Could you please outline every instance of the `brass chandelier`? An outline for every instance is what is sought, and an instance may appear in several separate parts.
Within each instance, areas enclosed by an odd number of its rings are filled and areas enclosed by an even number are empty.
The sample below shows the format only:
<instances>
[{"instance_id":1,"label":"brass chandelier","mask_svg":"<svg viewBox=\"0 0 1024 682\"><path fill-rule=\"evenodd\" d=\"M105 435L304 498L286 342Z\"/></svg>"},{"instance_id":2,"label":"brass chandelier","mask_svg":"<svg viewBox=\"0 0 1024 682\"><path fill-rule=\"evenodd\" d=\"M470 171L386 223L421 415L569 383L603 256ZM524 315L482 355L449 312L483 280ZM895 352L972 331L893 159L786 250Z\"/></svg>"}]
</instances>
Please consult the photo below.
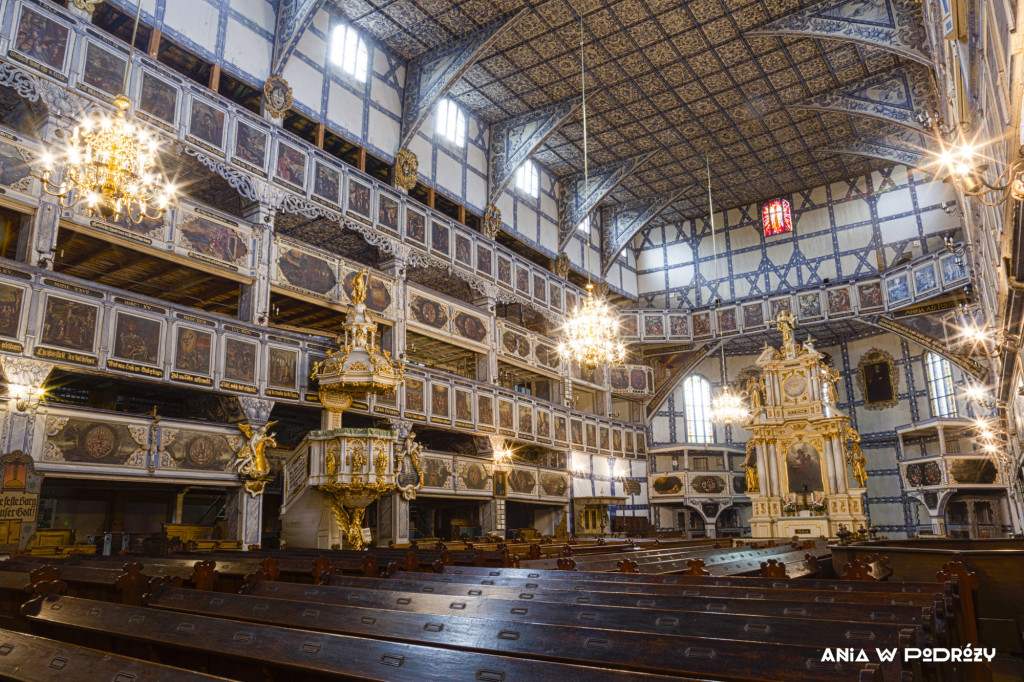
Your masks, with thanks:
<instances>
[{"instance_id":1,"label":"brass chandelier","mask_svg":"<svg viewBox=\"0 0 1024 682\"><path fill-rule=\"evenodd\" d=\"M124 93L113 99L116 110L113 116L101 111L94 112L75 127L60 153L43 155L41 172L34 176L41 180L43 192L59 198L62 207L70 208L83 203L91 214L116 221L123 215L137 224L147 219L158 219L174 199L176 190L154 169L160 144L157 138L136 122L126 117L131 102ZM142 3L137 8L129 56L125 71L124 88L128 85ZM63 165L63 177L58 181L54 179L56 163Z\"/></svg>"},{"instance_id":2,"label":"brass chandelier","mask_svg":"<svg viewBox=\"0 0 1024 682\"><path fill-rule=\"evenodd\" d=\"M598 296L590 279L590 244L585 244L586 254L585 260L588 279L586 297L569 315L562 329L563 337L557 348L558 353L566 360L590 367L621 364L625 358L626 351L625 346L619 339L619 320L614 308L602 296ZM580 24L580 41L582 97L584 182L584 195L589 196L589 186L584 46L583 18L581 13Z\"/></svg>"},{"instance_id":3,"label":"brass chandelier","mask_svg":"<svg viewBox=\"0 0 1024 682\"><path fill-rule=\"evenodd\" d=\"M961 142L953 146L944 149L937 159L937 163L941 166L949 181L953 182L966 196L977 198L983 204L989 206L997 206L1012 198L1016 201L1024 200L1024 158L1016 159L1000 173L996 179L990 182L983 177L989 167L985 164L977 164L978 150L972 143Z\"/></svg>"}]
</instances>

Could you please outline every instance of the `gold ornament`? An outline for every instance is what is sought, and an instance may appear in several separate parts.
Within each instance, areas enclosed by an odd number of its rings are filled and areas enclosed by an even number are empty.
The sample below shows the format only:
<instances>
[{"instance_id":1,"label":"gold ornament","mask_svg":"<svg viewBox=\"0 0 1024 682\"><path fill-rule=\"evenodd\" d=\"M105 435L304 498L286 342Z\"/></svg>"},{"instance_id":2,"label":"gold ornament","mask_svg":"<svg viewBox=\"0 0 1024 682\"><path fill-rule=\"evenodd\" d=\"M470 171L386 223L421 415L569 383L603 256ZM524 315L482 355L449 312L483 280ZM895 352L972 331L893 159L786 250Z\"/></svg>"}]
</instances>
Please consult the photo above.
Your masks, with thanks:
<instances>
[{"instance_id":1,"label":"gold ornament","mask_svg":"<svg viewBox=\"0 0 1024 682\"><path fill-rule=\"evenodd\" d=\"M416 186L418 182L418 159L416 155L408 149L404 148L399 150L396 156L395 169L395 182L396 186L407 191L413 190Z\"/></svg>"},{"instance_id":2,"label":"gold ornament","mask_svg":"<svg viewBox=\"0 0 1024 682\"><path fill-rule=\"evenodd\" d=\"M263 89L266 112L273 118L278 118L282 117L284 113L292 107L293 103L293 96L292 89L284 79L279 76L273 76L264 83Z\"/></svg>"}]
</instances>

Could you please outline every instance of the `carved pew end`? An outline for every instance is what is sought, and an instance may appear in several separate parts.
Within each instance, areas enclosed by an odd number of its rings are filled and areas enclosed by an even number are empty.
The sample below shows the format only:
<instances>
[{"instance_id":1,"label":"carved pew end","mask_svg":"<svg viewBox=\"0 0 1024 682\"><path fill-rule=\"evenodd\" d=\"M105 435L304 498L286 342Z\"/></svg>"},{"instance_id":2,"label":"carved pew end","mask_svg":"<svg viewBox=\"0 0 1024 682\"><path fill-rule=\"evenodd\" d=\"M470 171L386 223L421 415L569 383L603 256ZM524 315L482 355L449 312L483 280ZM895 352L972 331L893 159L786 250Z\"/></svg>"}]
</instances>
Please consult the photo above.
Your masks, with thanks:
<instances>
[{"instance_id":1,"label":"carved pew end","mask_svg":"<svg viewBox=\"0 0 1024 682\"><path fill-rule=\"evenodd\" d=\"M617 562L618 573L638 574L639 572L637 562L627 558Z\"/></svg>"}]
</instances>

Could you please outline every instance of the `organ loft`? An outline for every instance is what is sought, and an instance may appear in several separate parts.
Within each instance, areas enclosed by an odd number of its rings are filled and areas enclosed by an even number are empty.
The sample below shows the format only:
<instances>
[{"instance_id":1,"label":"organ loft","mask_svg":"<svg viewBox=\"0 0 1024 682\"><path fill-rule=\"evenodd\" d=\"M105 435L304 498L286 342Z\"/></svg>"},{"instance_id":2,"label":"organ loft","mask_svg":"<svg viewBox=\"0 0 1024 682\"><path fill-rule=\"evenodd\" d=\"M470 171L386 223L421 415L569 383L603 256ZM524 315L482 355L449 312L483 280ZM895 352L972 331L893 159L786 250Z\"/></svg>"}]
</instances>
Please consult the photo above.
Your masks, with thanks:
<instances>
[{"instance_id":1,"label":"organ loft","mask_svg":"<svg viewBox=\"0 0 1024 682\"><path fill-rule=\"evenodd\" d=\"M104 680L630 681L692 678L716 682L997 682L1024 680L1024 274L1023 21L1021 0L172 0L0 0L0 680Z\"/></svg>"}]
</instances>

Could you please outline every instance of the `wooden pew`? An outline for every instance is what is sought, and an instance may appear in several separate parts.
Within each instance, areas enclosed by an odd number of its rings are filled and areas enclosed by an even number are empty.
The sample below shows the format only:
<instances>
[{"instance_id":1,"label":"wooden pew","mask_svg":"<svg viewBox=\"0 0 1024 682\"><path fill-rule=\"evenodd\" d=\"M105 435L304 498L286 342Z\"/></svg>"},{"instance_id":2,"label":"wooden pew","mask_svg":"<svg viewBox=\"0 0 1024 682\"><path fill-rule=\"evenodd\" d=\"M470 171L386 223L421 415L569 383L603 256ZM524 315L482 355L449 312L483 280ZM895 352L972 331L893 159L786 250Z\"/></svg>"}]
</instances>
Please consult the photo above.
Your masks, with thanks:
<instances>
[{"instance_id":1,"label":"wooden pew","mask_svg":"<svg viewBox=\"0 0 1024 682\"><path fill-rule=\"evenodd\" d=\"M535 660L275 626L108 603L64 596L38 598L25 604L22 613L36 631L74 643L85 638L107 650L125 647L147 651L167 660L187 660L192 667L214 674L227 674L236 679L255 680L260 679L317 681L341 677L402 682L469 680L496 682L504 680L587 680L615 682L630 680L667 680L680 678Z\"/></svg>"},{"instance_id":2,"label":"wooden pew","mask_svg":"<svg viewBox=\"0 0 1024 682\"><path fill-rule=\"evenodd\" d=\"M843 675L832 666L820 665L820 642L809 643L805 624L796 621L772 623L773 627L756 628L749 620L727 617L695 618L691 629L701 633L687 636L589 628L584 626L530 622L512 623L505 620L442 614L389 611L369 611L360 607L262 598L246 595L215 595L188 590L169 589L147 596L147 604L164 609L271 624L434 645L591 666L596 665L644 672L738 677L744 679L774 679L769 669L790 670L788 679L859 679L859 673ZM876 626L868 635L896 646L914 641L910 632L902 633L892 626ZM704 655L678 655L699 648ZM722 661L728 661L728 671L723 670ZM763 662L771 655L771 667ZM826 636L819 631L818 638L823 641Z\"/></svg>"}]
</instances>

